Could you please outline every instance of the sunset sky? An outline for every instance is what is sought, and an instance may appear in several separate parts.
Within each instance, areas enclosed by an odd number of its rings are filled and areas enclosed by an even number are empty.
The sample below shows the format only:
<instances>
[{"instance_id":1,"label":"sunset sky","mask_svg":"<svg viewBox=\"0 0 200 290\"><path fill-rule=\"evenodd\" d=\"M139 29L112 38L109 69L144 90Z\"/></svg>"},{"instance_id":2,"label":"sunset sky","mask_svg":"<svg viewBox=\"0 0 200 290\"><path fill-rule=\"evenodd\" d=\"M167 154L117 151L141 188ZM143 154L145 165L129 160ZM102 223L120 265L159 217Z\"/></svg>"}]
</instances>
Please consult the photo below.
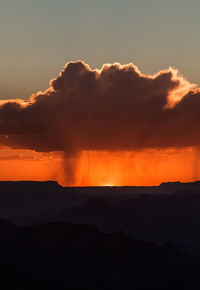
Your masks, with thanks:
<instances>
[{"instance_id":1,"label":"sunset sky","mask_svg":"<svg viewBox=\"0 0 200 290\"><path fill-rule=\"evenodd\" d=\"M200 116L199 64L200 38L199 34L200 20L199 16L200 0L123 0L71 0L67 1L63 0L1 0L0 9L0 65L0 180L57 180L64 185L152 185L167 181L192 181L200 178L199 162L200 158L199 144Z\"/></svg>"}]
</instances>

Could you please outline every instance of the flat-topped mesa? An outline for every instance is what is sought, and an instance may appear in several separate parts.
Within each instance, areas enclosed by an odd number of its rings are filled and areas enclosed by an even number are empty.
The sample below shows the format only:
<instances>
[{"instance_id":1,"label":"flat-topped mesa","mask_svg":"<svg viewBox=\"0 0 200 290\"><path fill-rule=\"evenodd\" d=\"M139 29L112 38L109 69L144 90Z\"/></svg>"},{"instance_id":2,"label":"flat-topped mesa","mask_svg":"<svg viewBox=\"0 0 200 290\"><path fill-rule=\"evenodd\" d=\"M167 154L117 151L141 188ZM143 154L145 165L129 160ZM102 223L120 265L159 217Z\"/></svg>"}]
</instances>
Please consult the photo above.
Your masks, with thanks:
<instances>
[{"instance_id":1,"label":"flat-topped mesa","mask_svg":"<svg viewBox=\"0 0 200 290\"><path fill-rule=\"evenodd\" d=\"M200 181L198 180L199 181L189 182L182 182L178 181L172 182L163 182L158 186L161 187L170 187L168 188L173 187L200 187Z\"/></svg>"},{"instance_id":2,"label":"flat-topped mesa","mask_svg":"<svg viewBox=\"0 0 200 290\"><path fill-rule=\"evenodd\" d=\"M179 181L175 181L173 182L163 182L158 186L161 187L172 187L177 186L181 184L183 184Z\"/></svg>"},{"instance_id":3,"label":"flat-topped mesa","mask_svg":"<svg viewBox=\"0 0 200 290\"><path fill-rule=\"evenodd\" d=\"M45 192L49 191L51 192L53 191L62 189L62 187L58 182L54 181L1 181L0 184L0 193L1 191L8 192L18 192L18 191L22 192L26 191L31 192L36 191Z\"/></svg>"},{"instance_id":4,"label":"flat-topped mesa","mask_svg":"<svg viewBox=\"0 0 200 290\"><path fill-rule=\"evenodd\" d=\"M182 195L184 194L189 195L187 194L193 195L200 194L200 181L190 182L183 183L179 181L175 181L177 182L167 182L161 183L158 187L161 193L173 194L177 194Z\"/></svg>"}]
</instances>

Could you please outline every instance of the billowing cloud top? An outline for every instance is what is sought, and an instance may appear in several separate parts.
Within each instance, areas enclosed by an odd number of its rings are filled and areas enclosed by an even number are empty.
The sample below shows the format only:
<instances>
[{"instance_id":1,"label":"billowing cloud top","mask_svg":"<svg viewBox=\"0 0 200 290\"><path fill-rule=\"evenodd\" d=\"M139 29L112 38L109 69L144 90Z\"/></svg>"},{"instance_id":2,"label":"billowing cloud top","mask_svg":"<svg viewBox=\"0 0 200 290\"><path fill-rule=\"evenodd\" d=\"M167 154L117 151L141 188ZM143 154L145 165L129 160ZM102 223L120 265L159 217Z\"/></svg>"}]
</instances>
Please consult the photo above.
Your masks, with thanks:
<instances>
[{"instance_id":1,"label":"billowing cloud top","mask_svg":"<svg viewBox=\"0 0 200 290\"><path fill-rule=\"evenodd\" d=\"M50 81L50 87L45 91L32 96L29 101L17 100L0 101L0 144L9 146L13 148L25 148L43 152L62 150L69 154L81 150L128 150L144 148L177 146L182 147L200 144L200 90L183 78L175 69L171 68L164 70L153 76L142 74L134 64L122 65L117 63L104 65L101 70L93 70L82 61L68 63L58 77Z\"/></svg>"}]
</instances>

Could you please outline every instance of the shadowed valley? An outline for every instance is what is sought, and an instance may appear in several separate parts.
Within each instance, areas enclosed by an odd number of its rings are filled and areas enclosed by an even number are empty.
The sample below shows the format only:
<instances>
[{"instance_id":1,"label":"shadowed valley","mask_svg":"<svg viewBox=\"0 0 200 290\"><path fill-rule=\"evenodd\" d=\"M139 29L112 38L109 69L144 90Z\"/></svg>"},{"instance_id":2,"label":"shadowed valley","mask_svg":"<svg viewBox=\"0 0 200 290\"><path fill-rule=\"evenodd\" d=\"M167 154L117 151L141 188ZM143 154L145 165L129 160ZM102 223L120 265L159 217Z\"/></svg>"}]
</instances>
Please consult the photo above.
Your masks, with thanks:
<instances>
[{"instance_id":1,"label":"shadowed valley","mask_svg":"<svg viewBox=\"0 0 200 290\"><path fill-rule=\"evenodd\" d=\"M168 183L155 187L101 187L79 188L64 188L54 182L0 182L0 189L1 193L0 198L1 215L0 226L0 250L1 254L0 275L4 289L12 289L16 285L21 285L21 289L33 289L37 288L50 289L152 289L199 289L200 237L199 233L200 217L200 183Z\"/></svg>"}]
</instances>

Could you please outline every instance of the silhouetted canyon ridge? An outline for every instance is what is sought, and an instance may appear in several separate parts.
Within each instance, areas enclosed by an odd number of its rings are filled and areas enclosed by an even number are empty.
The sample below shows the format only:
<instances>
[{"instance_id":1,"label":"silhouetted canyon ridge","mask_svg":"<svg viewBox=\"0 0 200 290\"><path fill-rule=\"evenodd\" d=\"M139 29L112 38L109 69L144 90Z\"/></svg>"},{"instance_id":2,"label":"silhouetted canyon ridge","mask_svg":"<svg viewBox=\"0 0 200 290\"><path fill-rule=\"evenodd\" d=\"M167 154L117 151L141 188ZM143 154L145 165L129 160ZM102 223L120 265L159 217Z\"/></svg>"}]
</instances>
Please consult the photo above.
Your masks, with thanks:
<instances>
[{"instance_id":1,"label":"silhouetted canyon ridge","mask_svg":"<svg viewBox=\"0 0 200 290\"><path fill-rule=\"evenodd\" d=\"M0 268L0 276L3 289L11 289L20 285L21 289L33 289L37 288L48 289L70 289L74 290L91 289L182 289L199 289L200 285L199 270L200 236L199 232L200 220L200 182L190 183L164 183L159 186L149 187L63 187L55 182L50 181L46 182L0 182L0 251L1 255Z\"/></svg>"}]
</instances>

